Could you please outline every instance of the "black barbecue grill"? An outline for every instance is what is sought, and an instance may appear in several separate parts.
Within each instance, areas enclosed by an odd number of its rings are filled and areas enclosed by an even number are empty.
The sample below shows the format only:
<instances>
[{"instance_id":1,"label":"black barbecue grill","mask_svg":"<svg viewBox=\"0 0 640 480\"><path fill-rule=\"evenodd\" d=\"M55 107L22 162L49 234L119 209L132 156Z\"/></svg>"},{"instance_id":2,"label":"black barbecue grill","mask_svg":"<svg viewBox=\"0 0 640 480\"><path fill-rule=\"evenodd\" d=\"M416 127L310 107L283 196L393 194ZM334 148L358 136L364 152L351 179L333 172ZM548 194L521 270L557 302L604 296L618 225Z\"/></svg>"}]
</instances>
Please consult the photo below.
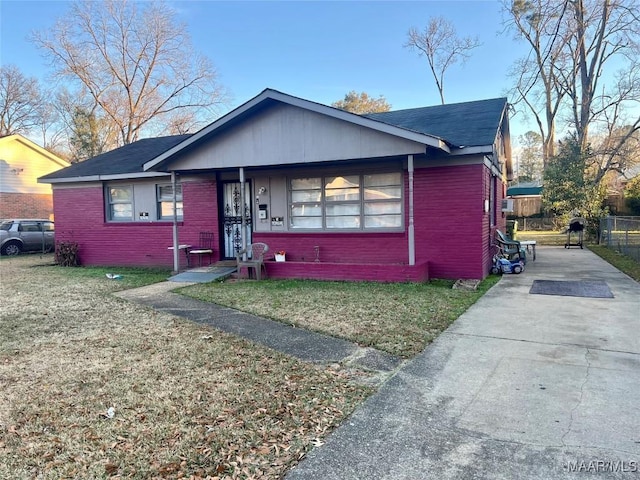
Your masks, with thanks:
<instances>
[{"instance_id":1,"label":"black barbecue grill","mask_svg":"<svg viewBox=\"0 0 640 480\"><path fill-rule=\"evenodd\" d=\"M569 248L572 246L578 246L583 250L583 230L584 232L585 219L581 217L573 217L570 221L568 226L566 230L567 236L567 240L564 246L565 248ZM572 244L572 235L575 241Z\"/></svg>"}]
</instances>

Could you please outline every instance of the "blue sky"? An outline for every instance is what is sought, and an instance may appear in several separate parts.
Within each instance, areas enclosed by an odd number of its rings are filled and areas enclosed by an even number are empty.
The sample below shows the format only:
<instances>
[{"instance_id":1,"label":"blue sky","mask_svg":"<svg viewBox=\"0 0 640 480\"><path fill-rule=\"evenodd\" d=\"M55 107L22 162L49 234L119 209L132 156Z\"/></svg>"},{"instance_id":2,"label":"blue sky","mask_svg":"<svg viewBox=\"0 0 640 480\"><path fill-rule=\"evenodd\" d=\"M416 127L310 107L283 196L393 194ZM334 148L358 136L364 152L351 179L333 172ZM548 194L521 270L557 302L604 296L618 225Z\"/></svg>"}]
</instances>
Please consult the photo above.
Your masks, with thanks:
<instances>
[{"instance_id":1,"label":"blue sky","mask_svg":"<svg viewBox=\"0 0 640 480\"><path fill-rule=\"evenodd\" d=\"M253 2L185 1L170 1L189 31L196 49L210 58L218 70L220 80L233 96L229 108L234 108L268 87L324 104L329 104L340 99L350 90L363 91L375 96L383 94L393 109L399 109L439 104L439 97L425 59L403 47L409 27L423 28L431 16L442 15L454 23L459 35L477 36L482 43L465 66L452 66L445 80L445 100L450 103L503 96L510 85L507 73L514 60L526 53L524 45L514 41L510 33L503 33L502 16L499 2L486 0L453 1L378 1L292 2L257 1ZM3 0L0 4L0 59L3 64L15 64L27 75L47 81L48 68L38 49L27 40L31 31L49 28L68 8L67 2ZM517 118L512 120L512 135L518 135L529 129Z\"/></svg>"}]
</instances>

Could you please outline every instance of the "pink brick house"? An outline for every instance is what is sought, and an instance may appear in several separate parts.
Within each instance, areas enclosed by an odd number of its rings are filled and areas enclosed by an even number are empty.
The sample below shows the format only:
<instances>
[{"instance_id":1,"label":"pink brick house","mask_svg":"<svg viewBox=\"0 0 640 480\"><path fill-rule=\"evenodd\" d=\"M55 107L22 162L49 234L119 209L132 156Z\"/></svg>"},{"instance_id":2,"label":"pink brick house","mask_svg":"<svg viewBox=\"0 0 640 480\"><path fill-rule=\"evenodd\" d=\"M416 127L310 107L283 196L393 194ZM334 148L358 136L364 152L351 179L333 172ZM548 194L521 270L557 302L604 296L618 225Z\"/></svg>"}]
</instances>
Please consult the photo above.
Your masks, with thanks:
<instances>
[{"instance_id":1,"label":"pink brick house","mask_svg":"<svg viewBox=\"0 0 640 480\"><path fill-rule=\"evenodd\" d=\"M361 116L268 89L195 134L145 139L40 178L53 186L57 241L70 240L78 242L83 265L176 265L171 249L176 232L177 244L197 244L200 231L214 232L214 260L231 259L244 242L265 242L272 252L286 250L286 262L269 262L267 268L270 278L311 278L344 280L421 281L431 278L485 278L490 270L495 228L504 228L505 220L500 208L511 166L507 102L504 98L395 111Z\"/></svg>"}]
</instances>

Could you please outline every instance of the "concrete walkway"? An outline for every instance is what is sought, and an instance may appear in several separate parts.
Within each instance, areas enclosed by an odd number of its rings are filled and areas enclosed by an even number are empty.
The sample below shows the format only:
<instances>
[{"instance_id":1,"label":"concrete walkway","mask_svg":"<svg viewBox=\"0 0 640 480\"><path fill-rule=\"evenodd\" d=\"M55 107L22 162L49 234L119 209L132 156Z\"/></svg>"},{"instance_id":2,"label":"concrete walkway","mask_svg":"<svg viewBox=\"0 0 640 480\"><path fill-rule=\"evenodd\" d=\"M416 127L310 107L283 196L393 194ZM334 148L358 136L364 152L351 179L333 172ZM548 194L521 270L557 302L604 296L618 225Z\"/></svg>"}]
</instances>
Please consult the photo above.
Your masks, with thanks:
<instances>
[{"instance_id":1,"label":"concrete walkway","mask_svg":"<svg viewBox=\"0 0 640 480\"><path fill-rule=\"evenodd\" d=\"M401 365L402 359L372 348L361 347L349 341L298 328L229 308L172 293L173 289L200 282L202 274L192 272L193 283L188 283L183 279L179 285L169 281L115 293L118 297L138 303L234 334L292 356L304 361L318 363L340 363L345 366L352 366L370 372L366 381L374 385L382 382Z\"/></svg>"},{"instance_id":2,"label":"concrete walkway","mask_svg":"<svg viewBox=\"0 0 640 480\"><path fill-rule=\"evenodd\" d=\"M539 247L536 262L530 262L522 275L507 275L421 354L407 364L328 438L325 446L317 447L287 476L287 480L308 479L511 479L640 478L640 285L587 250ZM604 280L615 298L592 298L529 294L535 280Z\"/></svg>"}]
</instances>

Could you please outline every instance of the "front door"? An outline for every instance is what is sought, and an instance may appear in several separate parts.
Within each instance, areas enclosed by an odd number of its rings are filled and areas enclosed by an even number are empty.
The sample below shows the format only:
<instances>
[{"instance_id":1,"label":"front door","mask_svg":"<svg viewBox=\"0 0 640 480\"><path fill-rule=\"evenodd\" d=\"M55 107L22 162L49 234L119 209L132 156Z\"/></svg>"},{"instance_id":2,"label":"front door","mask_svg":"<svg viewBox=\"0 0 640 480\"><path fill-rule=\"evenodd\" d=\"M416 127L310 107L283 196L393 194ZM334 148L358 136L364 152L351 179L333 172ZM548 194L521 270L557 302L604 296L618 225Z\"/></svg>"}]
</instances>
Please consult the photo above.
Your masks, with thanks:
<instances>
[{"instance_id":1,"label":"front door","mask_svg":"<svg viewBox=\"0 0 640 480\"><path fill-rule=\"evenodd\" d=\"M245 222L245 231L247 246L251 243L252 220L251 211L251 190L249 182L245 182L244 206L241 205L241 184L238 182L224 182L222 185L222 215L223 219L221 237L224 243L224 257L228 259L235 258L236 253L242 249L242 217L244 214Z\"/></svg>"}]
</instances>

